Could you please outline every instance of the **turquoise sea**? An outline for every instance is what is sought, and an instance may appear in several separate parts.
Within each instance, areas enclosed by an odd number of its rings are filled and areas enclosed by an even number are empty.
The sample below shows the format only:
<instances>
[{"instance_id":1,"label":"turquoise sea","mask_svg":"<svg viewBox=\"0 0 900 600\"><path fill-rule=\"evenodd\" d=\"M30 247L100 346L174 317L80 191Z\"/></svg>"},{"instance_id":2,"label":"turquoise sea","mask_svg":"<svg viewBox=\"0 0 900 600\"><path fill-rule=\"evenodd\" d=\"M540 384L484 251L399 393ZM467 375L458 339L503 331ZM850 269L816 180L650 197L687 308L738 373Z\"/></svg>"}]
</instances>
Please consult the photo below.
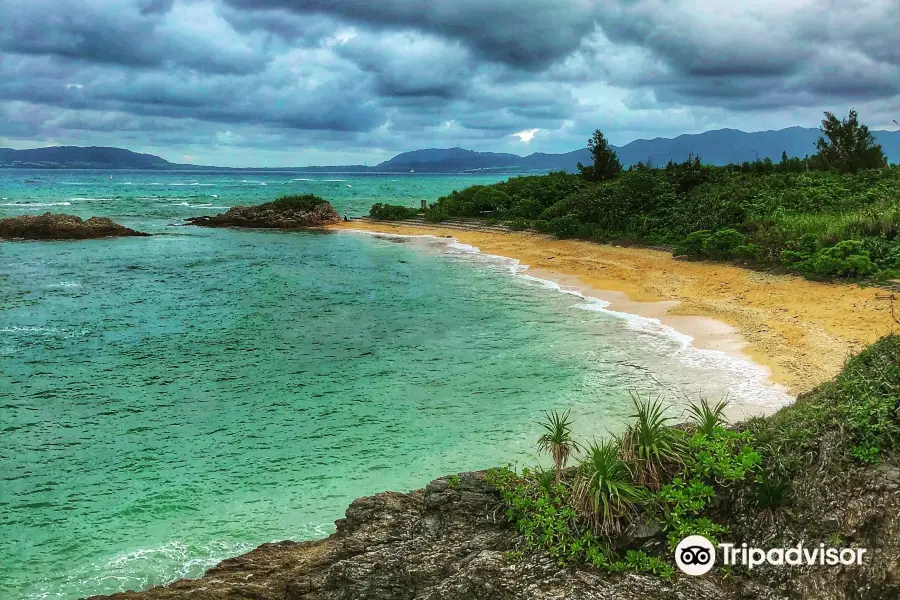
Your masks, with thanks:
<instances>
[{"instance_id":1,"label":"turquoise sea","mask_svg":"<svg viewBox=\"0 0 900 600\"><path fill-rule=\"evenodd\" d=\"M676 413L683 394L732 397L759 406L785 401L778 391L762 383L762 370L717 353L693 349L688 340L650 320L609 312L602 304L527 275L520 264L444 239L363 234L219 230L177 226L185 217L222 212L230 206L263 202L288 193L316 193L328 199L340 213L363 214L377 201L416 205L467 185L497 181L505 176L335 175L281 173L32 171L0 170L0 217L50 211L105 216L155 236L74 242L0 242L0 599L66 599L151 586L198 575L220 560L274 540L327 536L351 500L380 490L412 490L445 473L533 461L542 410L570 407L582 439L617 430L629 412L629 391L667 393Z\"/></svg>"}]
</instances>

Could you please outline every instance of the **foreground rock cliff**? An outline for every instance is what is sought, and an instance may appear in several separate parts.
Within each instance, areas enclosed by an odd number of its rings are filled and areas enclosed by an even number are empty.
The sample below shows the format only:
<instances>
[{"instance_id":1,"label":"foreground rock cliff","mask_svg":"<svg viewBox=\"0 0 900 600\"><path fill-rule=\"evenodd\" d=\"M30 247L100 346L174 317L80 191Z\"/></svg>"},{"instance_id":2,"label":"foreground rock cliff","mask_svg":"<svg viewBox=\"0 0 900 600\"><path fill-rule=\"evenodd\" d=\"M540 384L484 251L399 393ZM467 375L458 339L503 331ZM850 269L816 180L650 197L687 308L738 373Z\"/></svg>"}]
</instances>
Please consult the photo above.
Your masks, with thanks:
<instances>
[{"instance_id":1,"label":"foreground rock cliff","mask_svg":"<svg viewBox=\"0 0 900 600\"><path fill-rule=\"evenodd\" d=\"M72 215L46 213L42 215L29 215L0 219L0 238L13 239L46 240L74 240L110 237L137 236L149 236L150 234L142 233L115 223L108 218L100 217L92 217L86 220Z\"/></svg>"},{"instance_id":2,"label":"foreground rock cliff","mask_svg":"<svg viewBox=\"0 0 900 600\"><path fill-rule=\"evenodd\" d=\"M824 481L813 472L804 484L804 509L802 515L786 515L778 524L760 514L734 519L734 539L770 548L776 531L785 540L819 540L824 527L835 535L869 549L870 559L860 567L769 567L727 575L717 568L703 578L678 574L669 584L653 576L633 573L610 575L588 568L562 568L540 552L513 559L505 552L517 549L517 533L504 517L500 497L481 472L435 480L424 489L405 494L389 492L354 500L332 536L319 541L266 544L238 558L226 560L198 580L185 580L139 593L129 592L107 597L119 600L205 600L244 599L267 600L508 600L519 599L666 600L747 599L884 600L900 598L900 466L894 462L866 469L840 482Z\"/></svg>"},{"instance_id":3,"label":"foreground rock cliff","mask_svg":"<svg viewBox=\"0 0 900 600\"><path fill-rule=\"evenodd\" d=\"M204 216L187 219L190 224L209 227L235 227L293 229L315 227L339 222L341 218L328 202L314 195L288 196L274 201L255 206L236 206L216 216Z\"/></svg>"}]
</instances>

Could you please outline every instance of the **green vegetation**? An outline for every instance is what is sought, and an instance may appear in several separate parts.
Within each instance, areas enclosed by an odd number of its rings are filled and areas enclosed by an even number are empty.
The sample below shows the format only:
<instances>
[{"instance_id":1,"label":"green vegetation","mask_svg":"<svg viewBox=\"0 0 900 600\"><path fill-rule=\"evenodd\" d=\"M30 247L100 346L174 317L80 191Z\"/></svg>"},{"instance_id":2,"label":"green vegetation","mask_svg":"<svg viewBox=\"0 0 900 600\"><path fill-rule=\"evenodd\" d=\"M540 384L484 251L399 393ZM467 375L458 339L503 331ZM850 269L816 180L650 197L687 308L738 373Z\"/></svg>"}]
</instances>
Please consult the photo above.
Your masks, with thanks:
<instances>
[{"instance_id":1,"label":"green vegetation","mask_svg":"<svg viewBox=\"0 0 900 600\"><path fill-rule=\"evenodd\" d=\"M589 142L595 164L582 167L580 175L557 172L541 176L517 177L491 186L473 186L438 199L426 212L425 219L436 222L459 216L488 216L507 222L514 230L531 229L565 238L578 238L602 242L674 246L676 255L718 261L733 261L764 268L782 268L816 278L859 278L888 279L900 277L900 167L886 168L881 148L873 143L869 132L852 111L842 122L827 112L817 154L800 159L783 156L780 164L767 160L720 167L704 165L696 155L658 169L640 163L623 171L616 167L618 160L599 131Z\"/></svg>"},{"instance_id":2,"label":"green vegetation","mask_svg":"<svg viewBox=\"0 0 900 600\"><path fill-rule=\"evenodd\" d=\"M795 501L793 483L808 475L814 465L819 479L832 481L852 471L852 467L880 461L898 453L900 443L900 336L888 335L848 362L841 374L770 417L753 419L747 424L728 427L724 417L726 402L710 403L704 399L689 408L689 423L672 426L662 411L661 400L634 398L635 414L624 435L587 445L577 468L564 470L558 479L555 471L524 468L519 474L508 468L490 470L487 478L501 491L508 517L520 534L521 546L509 556L530 552L546 552L561 564L589 564L606 571L637 570L670 579L674 572L670 551L687 535L702 535L714 541L729 533L736 511L748 506L755 520L762 515L788 510ZM568 413L550 412L545 426L550 434L560 426L570 443ZM656 525L649 539L636 542L630 531L632 525ZM544 436L540 447L548 447Z\"/></svg>"},{"instance_id":3,"label":"green vegetation","mask_svg":"<svg viewBox=\"0 0 900 600\"><path fill-rule=\"evenodd\" d=\"M385 204L381 203L376 203L371 207L369 216L376 219L389 220L402 220L415 217L420 213L419 209L398 205Z\"/></svg>"},{"instance_id":4,"label":"green vegetation","mask_svg":"<svg viewBox=\"0 0 900 600\"><path fill-rule=\"evenodd\" d=\"M885 164L886 158L880 146L875 144L875 138L869 131L867 126L859 124L857 112L851 109L847 119L840 120L830 112L825 112L825 118L822 122L822 130L825 136L818 138L817 147L820 155L827 165L843 172L855 172L860 169L879 168Z\"/></svg>"},{"instance_id":5,"label":"green vegetation","mask_svg":"<svg viewBox=\"0 0 900 600\"><path fill-rule=\"evenodd\" d=\"M556 481L560 480L562 472L571 454L579 449L579 445L571 437L571 423L568 410L561 414L555 411L545 412L545 421L540 424L547 431L538 439L538 451L550 453L554 462Z\"/></svg>"},{"instance_id":6,"label":"green vegetation","mask_svg":"<svg viewBox=\"0 0 900 600\"><path fill-rule=\"evenodd\" d=\"M258 208L272 210L280 212L290 210L302 212L308 212L312 210L317 206L321 204L327 204L327 200L312 194L284 196L274 201L260 205Z\"/></svg>"},{"instance_id":7,"label":"green vegetation","mask_svg":"<svg viewBox=\"0 0 900 600\"><path fill-rule=\"evenodd\" d=\"M578 163L577 167L582 176L586 179L593 181L601 181L609 179L621 172L622 168L616 152L610 148L608 142L605 138L604 134L599 130L595 130L592 136L588 141L588 148L592 157L592 164L587 166Z\"/></svg>"}]
</instances>

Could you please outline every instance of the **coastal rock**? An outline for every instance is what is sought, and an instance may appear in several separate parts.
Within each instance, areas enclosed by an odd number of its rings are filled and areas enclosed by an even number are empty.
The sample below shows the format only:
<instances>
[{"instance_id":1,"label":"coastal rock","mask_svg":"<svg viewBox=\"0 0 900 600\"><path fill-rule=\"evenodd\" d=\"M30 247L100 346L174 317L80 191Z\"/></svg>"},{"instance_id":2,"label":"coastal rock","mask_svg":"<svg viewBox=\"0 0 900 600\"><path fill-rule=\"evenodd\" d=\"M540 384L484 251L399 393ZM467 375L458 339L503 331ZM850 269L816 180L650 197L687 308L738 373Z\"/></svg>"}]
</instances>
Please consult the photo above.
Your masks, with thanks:
<instances>
[{"instance_id":1,"label":"coastal rock","mask_svg":"<svg viewBox=\"0 0 900 600\"><path fill-rule=\"evenodd\" d=\"M637 573L609 574L590 568L564 568L544 554L534 553L511 559L507 552L518 550L519 539L512 525L506 521L500 496L486 481L484 471L437 479L423 489L404 494L388 492L355 500L336 524L336 532L322 541L268 543L240 557L224 561L200 579L180 581L143 592L120 593L107 598L117 600L220 600L228 599L285 600L702 600L713 598L728 600L851 600L883 600L900 598L900 477L897 465L883 465L845 482L810 482L808 501L803 517L780 523L749 513L732 522L733 539L773 548L772 531L779 530L787 540L817 539L825 516L841 526L837 533L849 542L869 549L871 560L860 567L765 567L748 572L733 571L730 576L716 570L701 578L678 574L672 582Z\"/></svg>"},{"instance_id":2,"label":"coastal rock","mask_svg":"<svg viewBox=\"0 0 900 600\"><path fill-rule=\"evenodd\" d=\"M256 206L236 206L216 216L204 216L187 219L190 224L208 227L232 227L294 229L316 227L339 222L341 218L328 202L314 195L281 198L275 201Z\"/></svg>"},{"instance_id":3,"label":"coastal rock","mask_svg":"<svg viewBox=\"0 0 900 600\"><path fill-rule=\"evenodd\" d=\"M136 231L118 224L105 217L92 217L86 220L76 216L64 214L53 214L48 212L42 215L29 215L0 219L0 238L13 239L47 240L90 239L108 237L137 236L149 236L149 234Z\"/></svg>"}]
</instances>

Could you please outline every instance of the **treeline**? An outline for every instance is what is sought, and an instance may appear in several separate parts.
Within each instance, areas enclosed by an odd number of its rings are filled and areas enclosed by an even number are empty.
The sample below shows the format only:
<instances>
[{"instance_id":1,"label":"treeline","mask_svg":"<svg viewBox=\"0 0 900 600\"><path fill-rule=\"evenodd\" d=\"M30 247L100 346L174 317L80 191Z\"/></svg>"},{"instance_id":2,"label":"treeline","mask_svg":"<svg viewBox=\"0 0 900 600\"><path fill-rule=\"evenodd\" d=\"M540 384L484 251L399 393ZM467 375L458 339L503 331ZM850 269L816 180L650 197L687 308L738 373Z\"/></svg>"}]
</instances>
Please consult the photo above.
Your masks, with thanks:
<instances>
[{"instance_id":1,"label":"treeline","mask_svg":"<svg viewBox=\"0 0 900 600\"><path fill-rule=\"evenodd\" d=\"M803 159L784 156L779 164L769 160L726 166L703 165L699 156L658 168L641 164L623 170L599 130L588 144L596 160L576 175L557 172L542 176L518 177L490 186L473 186L438 199L426 212L425 219L436 222L452 217L488 217L505 221L517 229L534 229L564 238L581 238L595 241L676 246L676 254L717 260L734 260L766 266L777 265L815 277L900 278L900 168L888 168L880 148L853 111L843 122L826 112L817 154Z\"/></svg>"}]
</instances>

